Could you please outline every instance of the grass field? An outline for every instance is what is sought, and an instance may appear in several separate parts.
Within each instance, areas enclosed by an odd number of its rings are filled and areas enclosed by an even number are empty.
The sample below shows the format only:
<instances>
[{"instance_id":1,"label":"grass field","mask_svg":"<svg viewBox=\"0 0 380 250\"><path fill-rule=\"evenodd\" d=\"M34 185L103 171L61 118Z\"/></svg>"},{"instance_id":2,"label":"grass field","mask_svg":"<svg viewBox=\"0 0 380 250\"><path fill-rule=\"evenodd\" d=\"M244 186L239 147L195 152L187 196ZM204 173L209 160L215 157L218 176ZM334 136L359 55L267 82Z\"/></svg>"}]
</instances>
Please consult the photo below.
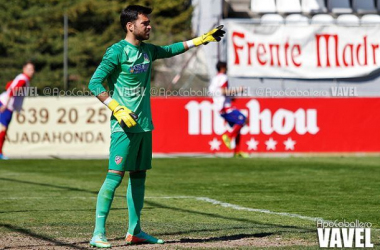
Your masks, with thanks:
<instances>
[{"instance_id":1,"label":"grass field","mask_svg":"<svg viewBox=\"0 0 380 250\"><path fill-rule=\"evenodd\" d=\"M118 189L107 224L107 236L115 248L142 249L232 248L249 249L253 248L300 249L317 249L316 223L311 220L316 217L328 220L371 222L375 229L380 229L379 203L380 199L380 157L336 157L314 158L264 158L242 159L210 158L170 158L153 160L153 169L148 172L145 204L142 215L142 226L144 230L167 241L163 246L142 245L125 247L122 241L127 229L127 214L125 194L127 182L126 178ZM86 249L93 230L96 195L106 175L107 161L103 160L12 160L0 162L0 249ZM378 247L380 243L378 230L372 230L372 242Z\"/></svg>"}]
</instances>

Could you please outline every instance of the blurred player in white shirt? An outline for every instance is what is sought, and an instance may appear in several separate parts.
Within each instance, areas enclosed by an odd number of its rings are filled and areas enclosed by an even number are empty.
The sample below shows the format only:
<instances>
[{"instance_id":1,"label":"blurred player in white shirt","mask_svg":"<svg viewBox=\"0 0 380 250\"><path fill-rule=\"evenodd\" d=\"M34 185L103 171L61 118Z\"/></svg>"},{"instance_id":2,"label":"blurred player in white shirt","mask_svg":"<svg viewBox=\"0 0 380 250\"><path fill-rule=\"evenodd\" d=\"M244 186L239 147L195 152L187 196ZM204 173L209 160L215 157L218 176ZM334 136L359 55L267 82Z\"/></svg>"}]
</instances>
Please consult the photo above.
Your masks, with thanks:
<instances>
[{"instance_id":1,"label":"blurred player in white shirt","mask_svg":"<svg viewBox=\"0 0 380 250\"><path fill-rule=\"evenodd\" d=\"M242 128L246 122L246 118L237 108L232 105L233 100L233 96L243 92L243 88L241 87L235 89L229 88L228 84L227 69L227 63L219 61L216 66L218 74L213 78L209 87L209 91L213 97L213 101L220 113L220 114L225 120L232 128L232 132L227 132L224 134L222 136L223 141L228 148L232 150L231 141L235 139L234 157L249 157L246 153L242 152L240 148L240 132Z\"/></svg>"},{"instance_id":2,"label":"blurred player in white shirt","mask_svg":"<svg viewBox=\"0 0 380 250\"><path fill-rule=\"evenodd\" d=\"M17 91L21 88L25 88L29 87L29 83L35 72L34 63L28 62L23 65L23 73L17 75L15 79L7 83L6 87L6 91L0 95L0 159L8 159L3 155L3 151L2 151L8 127L11 121L12 117L14 111L19 112L21 111L24 98L24 95L22 94L27 92Z\"/></svg>"}]
</instances>

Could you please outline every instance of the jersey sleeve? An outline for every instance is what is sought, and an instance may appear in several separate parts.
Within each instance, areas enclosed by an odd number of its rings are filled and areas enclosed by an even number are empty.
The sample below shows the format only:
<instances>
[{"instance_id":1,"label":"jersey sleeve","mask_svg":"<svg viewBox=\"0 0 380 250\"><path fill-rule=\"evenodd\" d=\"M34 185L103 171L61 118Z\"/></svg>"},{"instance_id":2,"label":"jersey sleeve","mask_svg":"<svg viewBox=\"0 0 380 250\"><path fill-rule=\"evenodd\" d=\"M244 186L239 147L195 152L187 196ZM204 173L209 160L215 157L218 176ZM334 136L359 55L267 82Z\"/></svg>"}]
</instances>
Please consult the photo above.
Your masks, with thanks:
<instances>
[{"instance_id":1,"label":"jersey sleeve","mask_svg":"<svg viewBox=\"0 0 380 250\"><path fill-rule=\"evenodd\" d=\"M105 54L104 55L100 64L97 68L92 77L89 83L88 87L92 93L96 96L106 91L102 84L108 77L113 71L113 70L117 68L119 64L121 51L117 46L113 45L107 49Z\"/></svg>"},{"instance_id":2,"label":"jersey sleeve","mask_svg":"<svg viewBox=\"0 0 380 250\"><path fill-rule=\"evenodd\" d=\"M219 83L219 87L222 88L228 88L228 77L226 75L222 75L221 77L220 75Z\"/></svg>"},{"instance_id":3,"label":"jersey sleeve","mask_svg":"<svg viewBox=\"0 0 380 250\"><path fill-rule=\"evenodd\" d=\"M7 90L12 86L10 85L14 82L13 81L9 81L6 85L5 90Z\"/></svg>"},{"instance_id":4,"label":"jersey sleeve","mask_svg":"<svg viewBox=\"0 0 380 250\"><path fill-rule=\"evenodd\" d=\"M26 85L26 81L24 80L19 80L16 84L12 83L8 88L7 91L9 97L13 97L19 88L21 88L25 86Z\"/></svg>"},{"instance_id":5,"label":"jersey sleeve","mask_svg":"<svg viewBox=\"0 0 380 250\"><path fill-rule=\"evenodd\" d=\"M169 45L163 46L158 46L151 44L149 44L149 47L151 51L152 55L152 59L153 61L159 59L167 58L175 56L182 53L186 51L185 46L184 48L183 42L180 42Z\"/></svg>"},{"instance_id":6,"label":"jersey sleeve","mask_svg":"<svg viewBox=\"0 0 380 250\"><path fill-rule=\"evenodd\" d=\"M220 86L223 88L228 88L228 81L226 81Z\"/></svg>"}]
</instances>

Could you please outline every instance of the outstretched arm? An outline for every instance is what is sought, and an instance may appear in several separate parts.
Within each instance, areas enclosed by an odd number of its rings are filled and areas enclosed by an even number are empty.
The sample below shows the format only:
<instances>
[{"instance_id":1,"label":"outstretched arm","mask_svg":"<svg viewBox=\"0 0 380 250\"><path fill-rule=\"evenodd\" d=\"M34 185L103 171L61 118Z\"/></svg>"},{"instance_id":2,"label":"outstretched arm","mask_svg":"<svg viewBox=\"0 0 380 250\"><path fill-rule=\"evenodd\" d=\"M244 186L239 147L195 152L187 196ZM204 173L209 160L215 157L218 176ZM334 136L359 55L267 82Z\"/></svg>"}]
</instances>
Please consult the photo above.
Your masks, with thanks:
<instances>
[{"instance_id":1,"label":"outstretched arm","mask_svg":"<svg viewBox=\"0 0 380 250\"><path fill-rule=\"evenodd\" d=\"M226 32L221 29L225 26L221 25L206 33L201 36L188 41L176 43L171 45L163 46L155 46L155 52L153 58L153 60L171 57L182 53L194 47L195 47L208 44L210 42L219 42Z\"/></svg>"},{"instance_id":2,"label":"outstretched arm","mask_svg":"<svg viewBox=\"0 0 380 250\"><path fill-rule=\"evenodd\" d=\"M162 46L157 46L153 45L154 47L153 60L167 58L175 56L179 54L183 53L189 49L185 47L185 42L179 42L170 45Z\"/></svg>"}]
</instances>

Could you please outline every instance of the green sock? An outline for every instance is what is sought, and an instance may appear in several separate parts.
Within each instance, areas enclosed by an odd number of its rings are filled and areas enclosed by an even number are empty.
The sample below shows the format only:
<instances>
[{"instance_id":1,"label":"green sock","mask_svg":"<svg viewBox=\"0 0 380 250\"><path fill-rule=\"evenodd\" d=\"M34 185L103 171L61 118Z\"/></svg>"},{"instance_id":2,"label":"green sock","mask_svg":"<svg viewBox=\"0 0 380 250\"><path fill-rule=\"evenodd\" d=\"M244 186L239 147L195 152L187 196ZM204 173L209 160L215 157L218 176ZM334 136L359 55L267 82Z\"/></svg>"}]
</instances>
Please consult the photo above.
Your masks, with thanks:
<instances>
[{"instance_id":1,"label":"green sock","mask_svg":"<svg viewBox=\"0 0 380 250\"><path fill-rule=\"evenodd\" d=\"M110 210L116 188L121 184L122 178L119 174L108 172L105 180L98 194L97 200L96 211L96 216L95 220L96 222L95 226L94 235L101 234L105 234L105 228L106 220Z\"/></svg>"},{"instance_id":2,"label":"green sock","mask_svg":"<svg viewBox=\"0 0 380 250\"><path fill-rule=\"evenodd\" d=\"M141 171L130 174L128 187L127 194L127 198L129 217L129 227L128 232L133 235L137 234L141 231L140 222L140 214L143 207L144 199L145 186L146 172L144 171Z\"/></svg>"}]
</instances>

